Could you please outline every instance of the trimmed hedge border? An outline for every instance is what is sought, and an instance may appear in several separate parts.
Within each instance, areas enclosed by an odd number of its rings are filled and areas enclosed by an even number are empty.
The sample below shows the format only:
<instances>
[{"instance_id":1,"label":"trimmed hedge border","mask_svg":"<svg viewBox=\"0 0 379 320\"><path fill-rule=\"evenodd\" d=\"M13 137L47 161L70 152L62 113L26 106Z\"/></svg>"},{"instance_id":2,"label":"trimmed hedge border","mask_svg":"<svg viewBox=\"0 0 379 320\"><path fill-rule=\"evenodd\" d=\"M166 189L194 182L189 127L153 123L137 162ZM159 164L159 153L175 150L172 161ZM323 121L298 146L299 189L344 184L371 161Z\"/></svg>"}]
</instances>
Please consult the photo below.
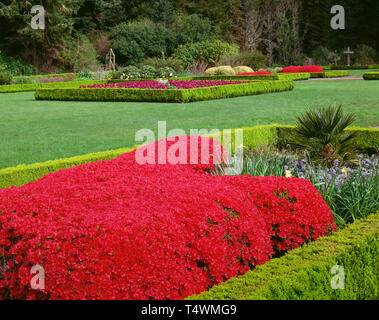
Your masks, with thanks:
<instances>
[{"instance_id":1,"label":"trimmed hedge border","mask_svg":"<svg viewBox=\"0 0 379 320\"><path fill-rule=\"evenodd\" d=\"M61 159L28 165L20 165L15 167L0 169L0 188L8 188L12 186L20 186L31 182L37 180L45 175L59 170L77 166L87 163L92 162L112 159L122 154L133 151L135 148L126 148L90 154L69 158ZM294 128L294 126L285 126L276 124L264 125L240 128L244 130L244 146L252 148L264 144L276 143L281 146L287 144L288 135ZM379 129L353 127L348 129L358 131L357 144L361 151L366 153L375 152L379 147ZM234 140L234 134L237 129L233 129L231 135L232 143ZM217 135L210 134L206 136L217 138ZM236 146L232 145L234 151Z\"/></svg>"},{"instance_id":2,"label":"trimmed hedge border","mask_svg":"<svg viewBox=\"0 0 379 320\"><path fill-rule=\"evenodd\" d=\"M278 80L274 81L260 81L249 83L201 88L189 89L173 89L162 90L140 89L125 89L127 88L117 89L109 88L105 89L101 88L97 89L86 88L76 89L40 89L36 91L35 96L36 100L52 100L75 101L112 101L145 102L164 102L185 103L205 100L231 98L241 96L253 95L267 93L279 92L292 90L296 84L291 80Z\"/></svg>"},{"instance_id":3,"label":"trimmed hedge border","mask_svg":"<svg viewBox=\"0 0 379 320\"><path fill-rule=\"evenodd\" d=\"M114 150L83 155L69 158L61 159L28 165L20 165L15 167L0 169L0 189L13 186L17 187L37 180L50 173L69 168L92 162L109 160L117 157L125 153L132 152L135 148L123 148Z\"/></svg>"},{"instance_id":4,"label":"trimmed hedge border","mask_svg":"<svg viewBox=\"0 0 379 320\"><path fill-rule=\"evenodd\" d=\"M331 65L331 70L356 70L373 69L379 69L379 65L366 65L364 66L360 65L356 66L338 65Z\"/></svg>"},{"instance_id":5,"label":"trimmed hedge border","mask_svg":"<svg viewBox=\"0 0 379 320\"><path fill-rule=\"evenodd\" d=\"M40 89L69 88L77 88L81 85L85 85L100 84L105 82L102 80L86 80L84 81L63 82L49 83L24 84L4 85L0 85L0 93L7 93L26 92L30 92L35 91Z\"/></svg>"},{"instance_id":6,"label":"trimmed hedge border","mask_svg":"<svg viewBox=\"0 0 379 320\"><path fill-rule=\"evenodd\" d=\"M363 77L365 81L366 80L379 80L379 72L367 72L369 73L365 73Z\"/></svg>"},{"instance_id":7,"label":"trimmed hedge border","mask_svg":"<svg viewBox=\"0 0 379 320\"><path fill-rule=\"evenodd\" d=\"M328 71L320 73L311 73L311 78L331 78L346 77L350 76L350 71L348 70L330 70L332 71Z\"/></svg>"},{"instance_id":8,"label":"trimmed hedge border","mask_svg":"<svg viewBox=\"0 0 379 320\"><path fill-rule=\"evenodd\" d=\"M302 80L308 80L312 74L308 73L284 73L286 74L276 73L278 74L266 75L255 75L237 76L239 75L231 76L218 75L214 76L201 76L187 77L177 78L183 80L291 80L295 81Z\"/></svg>"},{"instance_id":9,"label":"trimmed hedge border","mask_svg":"<svg viewBox=\"0 0 379 320\"><path fill-rule=\"evenodd\" d=\"M379 252L378 238L379 234L379 213L357 221L345 229L337 232L328 237L323 238L291 251L281 258L274 259L250 272L243 276L231 279L201 294L187 298L187 300L364 300L378 300L377 278L378 272L378 266L377 259ZM345 290L332 290L331 282L332 278L331 269L336 265L343 266L345 273Z\"/></svg>"}]
</instances>

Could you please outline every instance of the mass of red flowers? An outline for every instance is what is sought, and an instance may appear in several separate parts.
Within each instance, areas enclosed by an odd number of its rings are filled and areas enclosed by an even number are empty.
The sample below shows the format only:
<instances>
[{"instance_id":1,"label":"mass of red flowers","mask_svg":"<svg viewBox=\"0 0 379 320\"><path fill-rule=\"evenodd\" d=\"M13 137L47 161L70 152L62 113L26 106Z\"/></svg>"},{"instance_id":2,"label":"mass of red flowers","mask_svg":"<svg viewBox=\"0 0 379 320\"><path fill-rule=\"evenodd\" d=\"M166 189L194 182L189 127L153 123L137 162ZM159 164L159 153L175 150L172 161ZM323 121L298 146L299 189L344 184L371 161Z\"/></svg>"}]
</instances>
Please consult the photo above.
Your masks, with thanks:
<instances>
[{"instance_id":1,"label":"mass of red flowers","mask_svg":"<svg viewBox=\"0 0 379 320\"><path fill-rule=\"evenodd\" d=\"M281 72L284 73L320 73L324 72L322 68L318 66L314 65L310 65L306 66L290 66L283 68Z\"/></svg>"},{"instance_id":2,"label":"mass of red flowers","mask_svg":"<svg viewBox=\"0 0 379 320\"><path fill-rule=\"evenodd\" d=\"M168 80L167 82L151 80L142 80L140 81L133 81L114 83L110 83L87 85L80 85L79 89L80 88L115 88L119 89L123 88L146 89L170 89L174 88L181 89L188 89L208 87L220 86L246 83L246 81L236 81L214 80Z\"/></svg>"},{"instance_id":3,"label":"mass of red flowers","mask_svg":"<svg viewBox=\"0 0 379 320\"><path fill-rule=\"evenodd\" d=\"M294 178L231 176L210 175L209 171L214 165L216 151L211 138L205 148L203 142L205 138L195 137L199 157L204 152L209 152L209 165L137 164L135 158L137 151L125 154L113 160L95 162L49 174L41 179L21 187L0 190L0 286L0 299L180 299L199 293L230 278L243 274L277 255L325 235L335 229L333 216L324 200L308 180ZM46 278L44 291L30 289L30 268L35 265L44 266ZM166 141L166 152L170 152L180 138ZM194 148L193 140L186 136L188 148ZM188 158L195 154L190 150Z\"/></svg>"},{"instance_id":4,"label":"mass of red flowers","mask_svg":"<svg viewBox=\"0 0 379 320\"><path fill-rule=\"evenodd\" d=\"M237 76L242 76L257 75L272 75L272 73L267 71L261 70L263 71L251 72L237 74Z\"/></svg>"}]
</instances>

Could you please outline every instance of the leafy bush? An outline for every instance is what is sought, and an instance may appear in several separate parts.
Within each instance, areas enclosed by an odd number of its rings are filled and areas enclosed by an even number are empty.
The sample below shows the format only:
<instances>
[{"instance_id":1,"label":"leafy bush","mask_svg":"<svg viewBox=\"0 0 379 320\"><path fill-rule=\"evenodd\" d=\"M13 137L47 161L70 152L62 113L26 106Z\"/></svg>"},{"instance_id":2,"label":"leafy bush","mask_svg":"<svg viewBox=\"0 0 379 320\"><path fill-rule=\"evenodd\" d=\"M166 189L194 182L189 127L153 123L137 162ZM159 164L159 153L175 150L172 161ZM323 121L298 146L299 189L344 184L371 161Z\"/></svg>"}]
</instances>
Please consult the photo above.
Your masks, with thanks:
<instances>
[{"instance_id":1,"label":"leafy bush","mask_svg":"<svg viewBox=\"0 0 379 320\"><path fill-rule=\"evenodd\" d=\"M96 70L99 66L98 57L97 53L93 45L89 39L84 35L79 35L75 38L71 38L65 43L65 47L59 51L58 56L61 61L63 68L71 71L78 72L84 69Z\"/></svg>"},{"instance_id":2,"label":"leafy bush","mask_svg":"<svg viewBox=\"0 0 379 320\"><path fill-rule=\"evenodd\" d=\"M341 57L337 52L329 50L328 48L321 46L318 47L318 48L313 51L312 56L316 64L321 65L337 64L341 59Z\"/></svg>"},{"instance_id":3,"label":"leafy bush","mask_svg":"<svg viewBox=\"0 0 379 320\"><path fill-rule=\"evenodd\" d=\"M218 66L220 67L216 67L210 68L205 71L205 75L210 75L208 76L217 75L228 75L232 76L235 75L235 70L230 66Z\"/></svg>"},{"instance_id":4,"label":"leafy bush","mask_svg":"<svg viewBox=\"0 0 379 320\"><path fill-rule=\"evenodd\" d=\"M129 66L127 67L122 69L122 74L120 79L140 79L142 78L141 75L140 69L134 66Z\"/></svg>"},{"instance_id":5,"label":"leafy bush","mask_svg":"<svg viewBox=\"0 0 379 320\"><path fill-rule=\"evenodd\" d=\"M376 50L370 46L361 44L356 48L355 53L353 56L354 61L356 65L369 65L375 63L377 58L378 58L378 54Z\"/></svg>"},{"instance_id":6,"label":"leafy bush","mask_svg":"<svg viewBox=\"0 0 379 320\"><path fill-rule=\"evenodd\" d=\"M109 71L107 74L107 80L114 80L121 79L123 76L123 72L119 70L117 71Z\"/></svg>"},{"instance_id":7,"label":"leafy bush","mask_svg":"<svg viewBox=\"0 0 379 320\"><path fill-rule=\"evenodd\" d=\"M39 80L32 77L25 76L22 76L18 77L14 77L12 81L12 84L29 84L38 83L39 81Z\"/></svg>"},{"instance_id":8,"label":"leafy bush","mask_svg":"<svg viewBox=\"0 0 379 320\"><path fill-rule=\"evenodd\" d=\"M164 68L160 68L157 72L157 76L160 78L169 78L177 76L175 70L169 67L162 67Z\"/></svg>"},{"instance_id":9,"label":"leafy bush","mask_svg":"<svg viewBox=\"0 0 379 320\"><path fill-rule=\"evenodd\" d=\"M379 72L367 72L369 73L365 73L364 76L363 76L365 80L379 80Z\"/></svg>"},{"instance_id":10,"label":"leafy bush","mask_svg":"<svg viewBox=\"0 0 379 320\"><path fill-rule=\"evenodd\" d=\"M172 31L161 24L156 24L145 19L144 21L125 23L119 25L112 29L109 36L118 60L121 65L135 65L143 61L148 58L155 57L170 56L173 50L173 46L175 41L175 36Z\"/></svg>"},{"instance_id":11,"label":"leafy bush","mask_svg":"<svg viewBox=\"0 0 379 320\"><path fill-rule=\"evenodd\" d=\"M9 73L0 73L0 85L7 85L12 83L12 79L13 79L12 75Z\"/></svg>"},{"instance_id":12,"label":"leafy bush","mask_svg":"<svg viewBox=\"0 0 379 320\"><path fill-rule=\"evenodd\" d=\"M227 56L222 59L221 59L220 63L223 64L234 66L247 66L253 69L253 70L257 70L267 65L268 57L261 52L259 51L242 51L237 54L235 54L231 56Z\"/></svg>"},{"instance_id":13,"label":"leafy bush","mask_svg":"<svg viewBox=\"0 0 379 320\"><path fill-rule=\"evenodd\" d=\"M149 58L145 60L137 66L141 67L145 65L153 66L154 68L158 70L162 68L167 68L165 67L172 68L176 73L180 73L184 71L184 67L183 63L184 62L179 59L171 57L170 58L166 58L162 57L164 58Z\"/></svg>"},{"instance_id":14,"label":"leafy bush","mask_svg":"<svg viewBox=\"0 0 379 320\"><path fill-rule=\"evenodd\" d=\"M295 127L291 141L293 145L300 148L308 153L310 158L324 165L332 166L335 160L345 161L349 160L355 156L355 150L353 142L356 134L352 132L346 132L345 129L353 123L355 116L352 114L343 114L341 104L337 107L332 106L318 110L309 110L303 115L297 118L297 123Z\"/></svg>"},{"instance_id":15,"label":"leafy bush","mask_svg":"<svg viewBox=\"0 0 379 320\"><path fill-rule=\"evenodd\" d=\"M251 68L246 66L238 66L233 68L235 72L235 74L248 73L252 73L255 71Z\"/></svg>"},{"instance_id":16,"label":"leafy bush","mask_svg":"<svg viewBox=\"0 0 379 320\"><path fill-rule=\"evenodd\" d=\"M89 70L84 70L79 73L79 79L87 79L94 80L95 78L95 74Z\"/></svg>"},{"instance_id":17,"label":"leafy bush","mask_svg":"<svg viewBox=\"0 0 379 320\"><path fill-rule=\"evenodd\" d=\"M180 46L176 49L174 53L174 57L178 58L184 62L185 68L187 68L196 61L201 61L206 62L209 64L214 64L221 60L224 57L230 55L234 55L238 53L238 49L235 45L231 45L225 42L217 40L212 42L208 41L204 41L195 43L189 43Z\"/></svg>"},{"instance_id":18,"label":"leafy bush","mask_svg":"<svg viewBox=\"0 0 379 320\"><path fill-rule=\"evenodd\" d=\"M20 59L14 58L15 57L6 56L0 52L0 65L4 66L1 68L0 73L2 72L9 73L12 75L16 76L23 75L33 75L38 73L38 69L35 66L27 64Z\"/></svg>"},{"instance_id":19,"label":"leafy bush","mask_svg":"<svg viewBox=\"0 0 379 320\"><path fill-rule=\"evenodd\" d=\"M154 67L146 65L141 68L140 69L140 73L141 79L152 79L156 78L157 72L157 71Z\"/></svg>"},{"instance_id":20,"label":"leafy bush","mask_svg":"<svg viewBox=\"0 0 379 320\"><path fill-rule=\"evenodd\" d=\"M175 32L177 40L176 41L178 45L189 43L194 43L208 40L209 41L214 40L216 31L213 27L211 22L208 18L195 14L191 15L179 15L171 26L170 28Z\"/></svg>"}]
</instances>

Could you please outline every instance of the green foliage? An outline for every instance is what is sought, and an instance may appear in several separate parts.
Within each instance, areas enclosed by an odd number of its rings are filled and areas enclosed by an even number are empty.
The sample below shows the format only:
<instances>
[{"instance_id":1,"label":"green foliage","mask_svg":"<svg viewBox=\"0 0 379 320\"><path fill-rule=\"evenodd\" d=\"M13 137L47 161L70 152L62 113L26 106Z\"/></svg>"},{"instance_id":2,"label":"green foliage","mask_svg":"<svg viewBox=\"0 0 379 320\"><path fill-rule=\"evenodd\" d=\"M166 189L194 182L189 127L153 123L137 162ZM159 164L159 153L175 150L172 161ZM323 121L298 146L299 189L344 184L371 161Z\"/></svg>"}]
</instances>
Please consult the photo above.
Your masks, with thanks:
<instances>
[{"instance_id":1,"label":"green foliage","mask_svg":"<svg viewBox=\"0 0 379 320\"><path fill-rule=\"evenodd\" d=\"M157 72L157 77L162 78L171 78L176 76L176 74L175 70L169 67L162 67L164 68L160 68Z\"/></svg>"},{"instance_id":2,"label":"green foliage","mask_svg":"<svg viewBox=\"0 0 379 320\"><path fill-rule=\"evenodd\" d=\"M121 77L117 78L118 79L122 79L120 78L127 79L131 79L129 80L135 79L139 79L141 78L141 74L140 69L134 66L129 66L123 69L122 68L122 72Z\"/></svg>"},{"instance_id":3,"label":"green foliage","mask_svg":"<svg viewBox=\"0 0 379 320\"><path fill-rule=\"evenodd\" d=\"M341 104L337 107L331 106L317 110L309 110L303 115L297 117L297 124L292 135L291 144L307 152L310 158L324 165L331 166L335 160L346 161L351 159L355 154L354 145L352 141L356 135L355 133L347 133L345 129L352 124L355 118L354 114L343 114Z\"/></svg>"},{"instance_id":4,"label":"green foliage","mask_svg":"<svg viewBox=\"0 0 379 320\"><path fill-rule=\"evenodd\" d=\"M327 71L320 73L311 73L311 78L331 78L342 77L346 77L350 75L350 71L348 70L330 70L332 71Z\"/></svg>"},{"instance_id":5,"label":"green foliage","mask_svg":"<svg viewBox=\"0 0 379 320\"><path fill-rule=\"evenodd\" d=\"M205 73L206 76L215 76L219 75L234 76L235 74L235 70L230 66L220 66L218 67L213 67L206 70Z\"/></svg>"},{"instance_id":6,"label":"green foliage","mask_svg":"<svg viewBox=\"0 0 379 320\"><path fill-rule=\"evenodd\" d=\"M0 73L5 72L5 73L9 73L15 76L20 75L32 75L37 74L38 70L37 68L31 65L27 64L20 59L19 59L12 57L3 55L0 50Z\"/></svg>"},{"instance_id":7,"label":"green foliage","mask_svg":"<svg viewBox=\"0 0 379 320\"><path fill-rule=\"evenodd\" d=\"M30 92L45 88L77 88L81 85L100 84L105 82L102 80L78 80L80 81L66 82L41 83L22 84L6 85L0 86L0 93L4 93L25 92Z\"/></svg>"},{"instance_id":8,"label":"green foliage","mask_svg":"<svg viewBox=\"0 0 379 320\"><path fill-rule=\"evenodd\" d=\"M0 85L8 85L12 83L12 79L13 79L12 75L9 73L0 73Z\"/></svg>"},{"instance_id":9,"label":"green foliage","mask_svg":"<svg viewBox=\"0 0 379 320\"><path fill-rule=\"evenodd\" d=\"M174 31L176 35L177 39L177 44L181 44L201 42L206 40L213 41L215 37L215 31L210 20L197 14L193 14L191 15L179 15L171 27Z\"/></svg>"},{"instance_id":10,"label":"green foliage","mask_svg":"<svg viewBox=\"0 0 379 320\"><path fill-rule=\"evenodd\" d=\"M172 68L178 74L183 72L184 71L184 67L183 63L184 62L179 59L171 57L169 58L159 58L155 57L157 58L149 58L145 60L137 66L143 67L141 66L148 65L153 66L154 68L158 70L162 68L167 68L165 67Z\"/></svg>"},{"instance_id":11,"label":"green foliage","mask_svg":"<svg viewBox=\"0 0 379 320\"><path fill-rule=\"evenodd\" d=\"M369 73L365 73L363 77L364 77L364 80L379 80L379 72L367 72Z\"/></svg>"},{"instance_id":12,"label":"green foliage","mask_svg":"<svg viewBox=\"0 0 379 320\"><path fill-rule=\"evenodd\" d=\"M284 81L265 81L242 84L190 89L161 90L139 89L42 89L36 91L35 96L36 100L52 100L75 101L122 101L145 102L169 102L184 103L207 100L228 98L274 92L280 92L294 89L294 81L282 80Z\"/></svg>"},{"instance_id":13,"label":"green foliage","mask_svg":"<svg viewBox=\"0 0 379 320\"><path fill-rule=\"evenodd\" d=\"M379 215L375 214L365 219L359 220L345 229L291 251L281 258L274 259L240 277L231 279L201 294L187 298L187 300L321 300L378 300L377 273L377 257L379 253L379 245L377 239L379 235ZM334 276L331 271L335 265L344 266L345 278L345 290L334 290L330 284Z\"/></svg>"},{"instance_id":14,"label":"green foliage","mask_svg":"<svg viewBox=\"0 0 379 320\"><path fill-rule=\"evenodd\" d=\"M208 75L203 76L185 77L179 79L188 80L291 80L295 81L302 80L308 80L310 77L310 73L297 73L295 74L284 74L262 75L250 75L246 76L230 75L222 75L206 76Z\"/></svg>"},{"instance_id":15,"label":"green foliage","mask_svg":"<svg viewBox=\"0 0 379 320\"><path fill-rule=\"evenodd\" d=\"M231 55L232 56L227 56L222 59L221 59L220 63L224 64L228 64L234 66L247 66L255 70L257 70L261 68L266 67L268 62L268 57L261 52L259 51L242 51L237 54Z\"/></svg>"},{"instance_id":16,"label":"green foliage","mask_svg":"<svg viewBox=\"0 0 379 320\"><path fill-rule=\"evenodd\" d=\"M95 74L89 70L84 70L79 73L79 75L78 79L87 79L94 80L95 78Z\"/></svg>"},{"instance_id":17,"label":"green foliage","mask_svg":"<svg viewBox=\"0 0 379 320\"><path fill-rule=\"evenodd\" d=\"M176 49L174 53L174 57L179 59L183 61L186 68L187 68L193 63L197 61L201 61L206 62L209 64L214 64L219 61L225 56L236 55L238 52L238 47L229 44L218 40L214 41L205 41L194 43L189 43L180 46Z\"/></svg>"},{"instance_id":18,"label":"green foliage","mask_svg":"<svg viewBox=\"0 0 379 320\"><path fill-rule=\"evenodd\" d=\"M353 57L355 64L360 65L369 65L374 64L378 57L378 55L377 51L373 48L367 45L361 44L356 48L355 53Z\"/></svg>"},{"instance_id":19,"label":"green foliage","mask_svg":"<svg viewBox=\"0 0 379 320\"><path fill-rule=\"evenodd\" d=\"M169 56L172 52L175 39L175 36L172 31L161 24L157 24L147 20L137 22L123 23L112 29L109 36L119 63L122 65L135 65L148 58L155 57Z\"/></svg>"},{"instance_id":20,"label":"green foliage","mask_svg":"<svg viewBox=\"0 0 379 320\"><path fill-rule=\"evenodd\" d=\"M336 65L341 59L341 57L337 52L329 50L328 48L322 46L318 46L312 53L312 56L316 65L327 65L332 64L332 63Z\"/></svg>"},{"instance_id":21,"label":"green foliage","mask_svg":"<svg viewBox=\"0 0 379 320\"><path fill-rule=\"evenodd\" d=\"M78 35L78 38L73 38L67 41L64 48L60 50L58 55L60 59L64 69L76 72L80 72L81 70L86 69L94 70L99 67L98 56L96 51L93 45L88 38L84 35Z\"/></svg>"},{"instance_id":22,"label":"green foliage","mask_svg":"<svg viewBox=\"0 0 379 320\"><path fill-rule=\"evenodd\" d=\"M154 67L146 65L141 68L140 69L140 73L141 79L154 79L156 76L157 75L157 71Z\"/></svg>"},{"instance_id":23,"label":"green foliage","mask_svg":"<svg viewBox=\"0 0 379 320\"><path fill-rule=\"evenodd\" d=\"M115 150L84 155L70 158L62 159L29 165L20 165L16 167L8 168L0 170L0 189L4 188L8 188L12 186L20 186L36 180L50 173L60 170L81 165L87 163L112 159L124 153L131 152L134 148L124 148Z\"/></svg>"}]
</instances>

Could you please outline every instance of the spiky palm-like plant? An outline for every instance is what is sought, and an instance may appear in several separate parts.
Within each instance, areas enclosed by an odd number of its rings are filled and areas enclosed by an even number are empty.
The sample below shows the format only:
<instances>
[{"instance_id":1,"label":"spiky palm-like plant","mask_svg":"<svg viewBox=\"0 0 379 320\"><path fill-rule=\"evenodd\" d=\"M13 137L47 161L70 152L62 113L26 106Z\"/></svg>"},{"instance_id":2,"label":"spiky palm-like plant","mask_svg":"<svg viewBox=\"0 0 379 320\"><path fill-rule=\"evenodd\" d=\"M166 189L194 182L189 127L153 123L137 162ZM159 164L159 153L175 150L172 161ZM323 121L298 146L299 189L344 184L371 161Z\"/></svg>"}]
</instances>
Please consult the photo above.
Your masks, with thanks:
<instances>
[{"instance_id":1,"label":"spiky palm-like plant","mask_svg":"<svg viewBox=\"0 0 379 320\"><path fill-rule=\"evenodd\" d=\"M343 162L350 160L356 155L353 141L357 133L347 132L345 129L353 123L355 119L354 114L344 114L341 105L337 106L331 106L317 110L310 110L298 117L296 127L292 136L291 143L296 146L306 151L311 158L317 162L323 165L331 166L337 159Z\"/></svg>"}]
</instances>

